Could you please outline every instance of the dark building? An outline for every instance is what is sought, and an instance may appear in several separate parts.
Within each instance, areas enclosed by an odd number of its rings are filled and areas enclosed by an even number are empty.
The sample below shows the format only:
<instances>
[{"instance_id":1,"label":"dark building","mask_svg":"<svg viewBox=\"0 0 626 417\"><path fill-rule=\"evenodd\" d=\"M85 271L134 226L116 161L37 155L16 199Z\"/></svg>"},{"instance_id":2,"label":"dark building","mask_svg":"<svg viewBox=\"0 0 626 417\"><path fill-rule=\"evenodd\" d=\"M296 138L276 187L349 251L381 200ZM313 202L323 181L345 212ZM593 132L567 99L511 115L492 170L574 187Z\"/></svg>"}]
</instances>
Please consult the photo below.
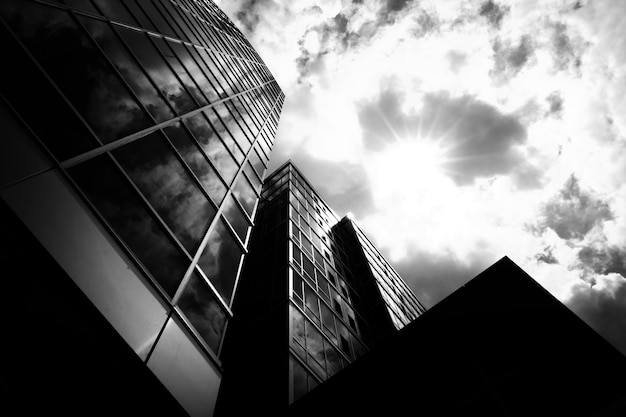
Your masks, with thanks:
<instances>
[{"instance_id":1,"label":"dark building","mask_svg":"<svg viewBox=\"0 0 626 417\"><path fill-rule=\"evenodd\" d=\"M590 416L626 416L626 358L611 345L509 259L505 257L490 267L391 337L386 342L292 405L287 414L293 416L345 415L384 415L457 416L461 415L500 416L561 415Z\"/></svg>"},{"instance_id":2,"label":"dark building","mask_svg":"<svg viewBox=\"0 0 626 417\"><path fill-rule=\"evenodd\" d=\"M324 382L425 311L413 293L355 223L347 217L340 219L293 164L288 161L265 180L250 244L250 252L245 262L233 309L234 317L225 341L224 354L224 378L218 402L218 414L229 415L244 412L253 404L256 412L263 414L285 411L286 406Z\"/></svg>"},{"instance_id":3,"label":"dark building","mask_svg":"<svg viewBox=\"0 0 626 417\"><path fill-rule=\"evenodd\" d=\"M4 58L0 76L0 119L3 127L0 148L0 181L3 263L11 306L11 367L3 372L10 397L28 410L54 410L87 414L103 412L166 412L211 415L222 376L222 341L232 315L232 303L284 97L275 79L246 39L210 0L139 0L31 1L5 0L0 3L0 41Z\"/></svg>"}]
</instances>

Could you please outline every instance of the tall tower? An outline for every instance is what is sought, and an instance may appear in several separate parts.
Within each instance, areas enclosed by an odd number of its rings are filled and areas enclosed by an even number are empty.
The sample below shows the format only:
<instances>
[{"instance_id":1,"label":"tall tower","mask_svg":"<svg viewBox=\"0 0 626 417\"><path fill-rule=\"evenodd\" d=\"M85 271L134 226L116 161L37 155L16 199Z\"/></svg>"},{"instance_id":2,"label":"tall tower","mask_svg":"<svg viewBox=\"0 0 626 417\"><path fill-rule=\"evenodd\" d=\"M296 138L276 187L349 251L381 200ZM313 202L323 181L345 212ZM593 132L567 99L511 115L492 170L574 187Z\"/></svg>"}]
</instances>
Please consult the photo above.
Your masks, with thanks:
<instances>
[{"instance_id":1,"label":"tall tower","mask_svg":"<svg viewBox=\"0 0 626 417\"><path fill-rule=\"evenodd\" d=\"M122 399L125 382L135 404L140 411L177 403L190 415L211 415L222 375L221 359L223 338L232 317L232 305L262 183L285 95L257 53L229 20L210 0L82 1L4 1L0 2L0 42L6 58L0 78L0 118L2 125L0 189L4 247L8 264L18 268L19 278L10 281L9 293L18 294L34 288L47 290L28 307L17 306L21 312L15 331L26 348L16 349L15 357L24 359L24 368L13 373L16 396L29 391L29 372L43 381L50 404L55 401L69 409L96 404L114 409ZM42 343L32 329L57 335L56 350L27 350ZM146 388L154 377L167 389L163 397ZM55 384L59 372L74 382L67 386ZM53 361L39 360L42 352L55 352ZM123 374L108 371L124 361ZM106 345L107 355L88 355ZM70 328L67 336L59 336L63 326ZM82 320L96 312L94 321ZM78 296L68 296L77 286Z\"/></svg>"},{"instance_id":2,"label":"tall tower","mask_svg":"<svg viewBox=\"0 0 626 417\"><path fill-rule=\"evenodd\" d=\"M343 369L392 332L404 326L424 312L424 307L353 221L347 218L340 219L290 160L267 178L264 185L250 245L250 253L245 262L233 309L234 317L231 328L226 338L224 362L225 376L218 402L217 414L229 415L248 409L252 403L259 413L277 413Z\"/></svg>"}]
</instances>

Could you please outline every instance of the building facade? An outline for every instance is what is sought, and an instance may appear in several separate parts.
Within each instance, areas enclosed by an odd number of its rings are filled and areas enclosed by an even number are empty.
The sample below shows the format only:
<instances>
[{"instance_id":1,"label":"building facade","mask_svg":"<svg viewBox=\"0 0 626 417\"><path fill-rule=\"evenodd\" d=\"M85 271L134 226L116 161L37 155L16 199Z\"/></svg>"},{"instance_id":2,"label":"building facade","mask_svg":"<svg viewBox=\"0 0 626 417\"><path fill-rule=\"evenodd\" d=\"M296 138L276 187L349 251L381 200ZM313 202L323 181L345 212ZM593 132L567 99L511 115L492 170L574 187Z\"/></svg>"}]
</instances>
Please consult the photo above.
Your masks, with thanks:
<instances>
[{"instance_id":1,"label":"building facade","mask_svg":"<svg viewBox=\"0 0 626 417\"><path fill-rule=\"evenodd\" d=\"M259 197L284 98L279 85L255 50L222 12L209 0L159 0L27 1L9 0L0 2L0 41L6 58L0 79L0 118L2 125L0 192L3 206L34 236L36 244L60 266L60 272L49 280L71 280L91 303L186 412L192 415L211 415L222 376L222 345L232 314L232 305ZM37 307L42 310L58 308L52 300ZM9 235L2 242L10 247ZM28 274L25 279L42 279Z\"/></svg>"},{"instance_id":2,"label":"building facade","mask_svg":"<svg viewBox=\"0 0 626 417\"><path fill-rule=\"evenodd\" d=\"M352 220L347 217L340 219L294 165L289 160L265 180L250 246L250 254L245 263L233 310L233 326L226 338L224 364L225 374L218 405L218 415L228 415L245 412L252 403L259 413L278 413L356 360L391 333L403 327L424 312L424 308L413 293Z\"/></svg>"}]
</instances>

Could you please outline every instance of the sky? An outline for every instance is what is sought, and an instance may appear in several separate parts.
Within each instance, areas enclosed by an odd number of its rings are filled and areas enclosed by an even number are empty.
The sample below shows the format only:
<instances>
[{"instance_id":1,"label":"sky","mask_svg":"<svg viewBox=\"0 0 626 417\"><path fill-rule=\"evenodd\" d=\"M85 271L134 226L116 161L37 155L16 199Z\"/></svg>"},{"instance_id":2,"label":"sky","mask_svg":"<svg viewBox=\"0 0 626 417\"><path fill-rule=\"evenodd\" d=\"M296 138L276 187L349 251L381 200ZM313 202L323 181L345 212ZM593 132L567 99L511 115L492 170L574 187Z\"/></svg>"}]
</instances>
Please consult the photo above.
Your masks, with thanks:
<instances>
[{"instance_id":1,"label":"sky","mask_svg":"<svg viewBox=\"0 0 626 417\"><path fill-rule=\"evenodd\" d=\"M216 2L245 34L266 63L286 95L269 171L291 158L339 216L349 212L428 308L506 255L626 355L626 55L626 1L512 0L491 1L445 0L332 1L226 0Z\"/></svg>"}]
</instances>

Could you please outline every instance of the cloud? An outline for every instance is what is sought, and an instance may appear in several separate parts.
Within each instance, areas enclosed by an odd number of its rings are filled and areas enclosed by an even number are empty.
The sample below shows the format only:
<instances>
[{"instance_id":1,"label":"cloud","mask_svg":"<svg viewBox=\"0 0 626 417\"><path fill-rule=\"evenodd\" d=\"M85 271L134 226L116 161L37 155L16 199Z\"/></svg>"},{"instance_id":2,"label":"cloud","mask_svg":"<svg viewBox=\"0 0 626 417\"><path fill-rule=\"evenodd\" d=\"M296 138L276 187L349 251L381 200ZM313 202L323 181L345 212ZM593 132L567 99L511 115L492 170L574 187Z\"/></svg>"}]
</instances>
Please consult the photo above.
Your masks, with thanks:
<instances>
[{"instance_id":1,"label":"cloud","mask_svg":"<svg viewBox=\"0 0 626 417\"><path fill-rule=\"evenodd\" d=\"M597 289L582 285L578 286L572 298L567 301L566 305L589 325L612 344L626 356L626 310L626 280L622 277L613 277L613 279L606 278L608 288Z\"/></svg>"},{"instance_id":2,"label":"cloud","mask_svg":"<svg viewBox=\"0 0 626 417\"><path fill-rule=\"evenodd\" d=\"M507 6L503 6L499 5L491 0L489 0L481 5L479 12L479 15L485 17L492 26L496 28L500 28L503 19L505 15L509 12L510 8Z\"/></svg>"},{"instance_id":3,"label":"cloud","mask_svg":"<svg viewBox=\"0 0 626 417\"><path fill-rule=\"evenodd\" d=\"M494 59L494 67L490 73L497 83L502 83L507 81L518 73L530 60L534 53L534 47L530 35L524 35L519 39L519 43L515 45L509 40L503 42L500 38L496 38L493 43Z\"/></svg>"},{"instance_id":4,"label":"cloud","mask_svg":"<svg viewBox=\"0 0 626 417\"><path fill-rule=\"evenodd\" d=\"M563 239L581 240L597 225L604 221L613 219L613 215L608 203L593 196L591 192L581 189L578 179L572 174L557 196L553 198L544 206L537 226L536 231L541 232L548 228L554 230L559 237Z\"/></svg>"},{"instance_id":5,"label":"cloud","mask_svg":"<svg viewBox=\"0 0 626 417\"><path fill-rule=\"evenodd\" d=\"M458 259L452 254L443 254L435 255L425 252L418 251L395 263L394 268L414 292L426 308L430 308L474 277L488 266L485 262L475 259L467 263Z\"/></svg>"}]
</instances>

